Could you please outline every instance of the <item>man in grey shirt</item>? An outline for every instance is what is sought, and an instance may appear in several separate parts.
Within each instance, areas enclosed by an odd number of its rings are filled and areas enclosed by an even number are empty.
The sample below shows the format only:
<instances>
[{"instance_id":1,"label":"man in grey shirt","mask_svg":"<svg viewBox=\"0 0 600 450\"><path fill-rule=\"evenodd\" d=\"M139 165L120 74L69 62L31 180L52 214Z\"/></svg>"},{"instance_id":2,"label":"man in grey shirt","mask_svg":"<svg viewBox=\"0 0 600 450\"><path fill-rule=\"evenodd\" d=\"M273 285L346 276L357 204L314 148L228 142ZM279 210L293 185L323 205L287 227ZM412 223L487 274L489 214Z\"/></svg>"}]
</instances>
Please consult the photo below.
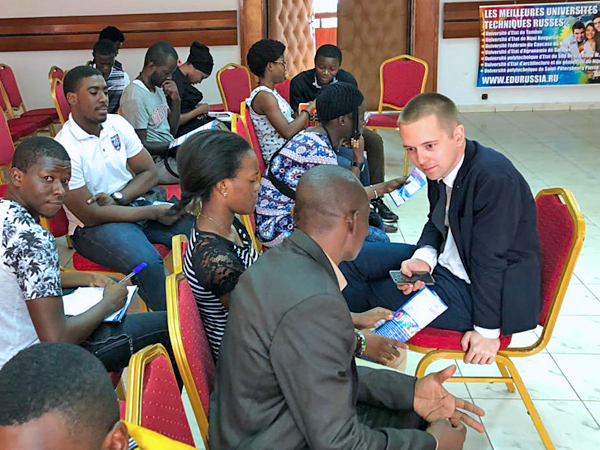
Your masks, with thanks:
<instances>
[{"instance_id":1,"label":"man in grey shirt","mask_svg":"<svg viewBox=\"0 0 600 450\"><path fill-rule=\"evenodd\" d=\"M152 155L159 173L159 183L175 184L179 182L176 172L176 161L173 155L169 155L169 147L179 126L180 112L180 99L177 87L171 77L177 67L178 56L174 48L167 42L157 42L150 47L146 53L143 70L137 78L126 88L121 99L122 115L134 128L144 146Z\"/></svg>"},{"instance_id":2,"label":"man in grey shirt","mask_svg":"<svg viewBox=\"0 0 600 450\"><path fill-rule=\"evenodd\" d=\"M262 256L241 277L231 296L228 321L219 356L215 390L211 396L210 419L210 446L222 450L296 450L305 449L350 450L457 450L462 448L466 433L464 423L483 433L482 424L457 408L461 408L482 416L483 410L449 394L441 384L455 372L454 366L419 379L390 370L356 367L354 357L361 341L357 339L348 307L341 293L347 281L337 266L341 261L355 259L368 232L369 203L363 187L351 172L338 166L320 165L306 172L298 184L294 217L298 228L288 239Z\"/></svg>"}]
</instances>

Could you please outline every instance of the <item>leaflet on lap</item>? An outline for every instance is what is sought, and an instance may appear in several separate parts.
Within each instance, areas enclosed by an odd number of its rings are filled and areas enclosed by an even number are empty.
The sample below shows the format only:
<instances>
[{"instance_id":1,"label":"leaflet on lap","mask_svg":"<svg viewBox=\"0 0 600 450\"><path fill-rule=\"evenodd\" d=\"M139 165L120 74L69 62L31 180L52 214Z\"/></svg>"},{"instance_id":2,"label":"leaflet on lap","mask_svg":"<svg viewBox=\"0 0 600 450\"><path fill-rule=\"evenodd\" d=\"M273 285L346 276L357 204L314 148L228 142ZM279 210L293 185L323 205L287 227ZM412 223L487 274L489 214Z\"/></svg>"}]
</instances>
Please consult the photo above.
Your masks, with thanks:
<instances>
[{"instance_id":1,"label":"leaflet on lap","mask_svg":"<svg viewBox=\"0 0 600 450\"><path fill-rule=\"evenodd\" d=\"M80 287L70 294L63 296L64 311L65 315L74 316L84 313L102 300L104 288L100 287ZM104 319L104 322L121 322L133 298L138 290L138 286L127 286L128 292L127 300L124 307Z\"/></svg>"},{"instance_id":2,"label":"leaflet on lap","mask_svg":"<svg viewBox=\"0 0 600 450\"><path fill-rule=\"evenodd\" d=\"M444 312L448 307L435 292L426 287L411 298L408 302L395 312L393 319L388 321L374 330L374 333L403 342L407 341L424 328L436 318Z\"/></svg>"},{"instance_id":3,"label":"leaflet on lap","mask_svg":"<svg viewBox=\"0 0 600 450\"><path fill-rule=\"evenodd\" d=\"M169 144L169 149L182 145L188 138L197 133L204 130L215 129L221 129L228 130L226 126L218 120L214 120L207 123L195 129L176 139Z\"/></svg>"},{"instance_id":4,"label":"leaflet on lap","mask_svg":"<svg viewBox=\"0 0 600 450\"><path fill-rule=\"evenodd\" d=\"M424 186L427 184L427 180L425 174L418 169L416 167L407 177L407 184L394 191L389 194L396 206L400 206L413 196L417 192Z\"/></svg>"}]
</instances>

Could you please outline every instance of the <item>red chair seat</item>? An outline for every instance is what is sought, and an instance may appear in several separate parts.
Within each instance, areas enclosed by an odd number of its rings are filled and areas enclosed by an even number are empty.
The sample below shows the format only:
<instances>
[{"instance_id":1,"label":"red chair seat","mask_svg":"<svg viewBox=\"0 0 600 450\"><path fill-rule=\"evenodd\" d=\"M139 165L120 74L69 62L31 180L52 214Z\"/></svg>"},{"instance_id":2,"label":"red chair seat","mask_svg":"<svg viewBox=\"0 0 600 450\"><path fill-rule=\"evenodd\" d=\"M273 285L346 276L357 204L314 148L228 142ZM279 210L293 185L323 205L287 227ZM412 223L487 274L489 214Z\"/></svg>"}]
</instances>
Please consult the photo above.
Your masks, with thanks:
<instances>
[{"instance_id":1,"label":"red chair seat","mask_svg":"<svg viewBox=\"0 0 600 450\"><path fill-rule=\"evenodd\" d=\"M366 123L366 127L380 127L396 129L399 127L397 123L400 113L374 113L369 116Z\"/></svg>"},{"instance_id":2,"label":"red chair seat","mask_svg":"<svg viewBox=\"0 0 600 450\"><path fill-rule=\"evenodd\" d=\"M24 112L19 116L23 118L43 116L52 118L53 121L58 119L58 114L55 108L42 108L38 109L30 110Z\"/></svg>"},{"instance_id":3,"label":"red chair seat","mask_svg":"<svg viewBox=\"0 0 600 450\"><path fill-rule=\"evenodd\" d=\"M464 333L462 332L438 329L427 327L411 338L408 342L413 345L426 348L439 348L447 350L456 350L461 351L461 340ZM500 337L500 349L504 349L507 348L511 341L512 337L511 335L506 336L502 335Z\"/></svg>"},{"instance_id":4,"label":"red chair seat","mask_svg":"<svg viewBox=\"0 0 600 450\"><path fill-rule=\"evenodd\" d=\"M214 112L223 112L225 111L224 106L223 104L210 104L209 107L209 111Z\"/></svg>"},{"instance_id":5,"label":"red chair seat","mask_svg":"<svg viewBox=\"0 0 600 450\"><path fill-rule=\"evenodd\" d=\"M12 140L14 142L24 137L29 136L33 134L40 128L36 122L31 121L28 119L25 120L16 118L7 120Z\"/></svg>"},{"instance_id":6,"label":"red chair seat","mask_svg":"<svg viewBox=\"0 0 600 450\"><path fill-rule=\"evenodd\" d=\"M167 199L171 199L174 195L177 199L181 199L181 188L179 184L162 184L159 186L165 189Z\"/></svg>"},{"instance_id":7,"label":"red chair seat","mask_svg":"<svg viewBox=\"0 0 600 450\"><path fill-rule=\"evenodd\" d=\"M95 262L85 257L77 252L73 253L73 265L76 270L81 271L111 272L115 272L115 270L102 265ZM160 244L153 244L155 248L158 252L163 259L169 254L170 250L167 246Z\"/></svg>"}]
</instances>

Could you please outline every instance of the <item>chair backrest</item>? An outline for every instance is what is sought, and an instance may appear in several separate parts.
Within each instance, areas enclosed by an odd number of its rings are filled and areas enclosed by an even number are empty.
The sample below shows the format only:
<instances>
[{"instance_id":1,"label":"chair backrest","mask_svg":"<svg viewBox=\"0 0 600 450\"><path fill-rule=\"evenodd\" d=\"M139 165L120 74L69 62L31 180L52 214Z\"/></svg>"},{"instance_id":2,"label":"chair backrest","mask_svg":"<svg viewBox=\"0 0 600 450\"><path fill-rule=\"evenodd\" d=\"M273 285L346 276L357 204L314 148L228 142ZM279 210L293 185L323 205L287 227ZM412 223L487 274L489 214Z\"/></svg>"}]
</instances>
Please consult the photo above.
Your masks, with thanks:
<instances>
[{"instance_id":1,"label":"chair backrest","mask_svg":"<svg viewBox=\"0 0 600 450\"><path fill-rule=\"evenodd\" d=\"M48 230L55 238L59 238L68 234L68 229L69 225L67 216L64 208L60 208L54 217L50 218L40 217L40 225L44 228Z\"/></svg>"},{"instance_id":2,"label":"chair backrest","mask_svg":"<svg viewBox=\"0 0 600 450\"><path fill-rule=\"evenodd\" d=\"M239 106L241 102L250 96L251 90L251 81L249 69L247 67L232 63L226 65L217 72L217 82L225 111L228 111L239 114L240 113Z\"/></svg>"},{"instance_id":3,"label":"chair backrest","mask_svg":"<svg viewBox=\"0 0 600 450\"><path fill-rule=\"evenodd\" d=\"M4 198L4 196L7 190L8 186L7 184L0 184L0 198Z\"/></svg>"},{"instance_id":4,"label":"chair backrest","mask_svg":"<svg viewBox=\"0 0 600 450\"><path fill-rule=\"evenodd\" d=\"M169 356L162 344L156 344L146 347L132 356L129 363L129 376L127 393L126 420L136 425L142 426L178 441L194 446L194 442L190 426L188 422L183 403Z\"/></svg>"},{"instance_id":5,"label":"chair backrest","mask_svg":"<svg viewBox=\"0 0 600 450\"><path fill-rule=\"evenodd\" d=\"M232 127L232 131L245 139L249 144L252 149L255 153L257 157L259 166L259 171L262 176L265 171L265 164L261 154L257 153L254 147L258 145L258 141L254 132L254 142L248 130L245 119L240 115L236 114L232 117L232 121L231 123Z\"/></svg>"},{"instance_id":6,"label":"chair backrest","mask_svg":"<svg viewBox=\"0 0 600 450\"><path fill-rule=\"evenodd\" d=\"M4 64L0 64L0 81L4 87L10 104L16 110L24 106L23 103L22 97L20 93L14 73L10 66Z\"/></svg>"},{"instance_id":7,"label":"chair backrest","mask_svg":"<svg viewBox=\"0 0 600 450\"><path fill-rule=\"evenodd\" d=\"M11 163L13 157L14 151L14 147L10 131L7 120L4 114L0 113L1 118L0 119L0 166L8 167Z\"/></svg>"},{"instance_id":8,"label":"chair backrest","mask_svg":"<svg viewBox=\"0 0 600 450\"><path fill-rule=\"evenodd\" d=\"M250 115L249 108L244 100L240 105L241 114L240 114L244 124L245 124L246 130L250 138L250 143L252 148L258 159L261 176L264 176L266 169L266 164L263 158L261 149L255 129Z\"/></svg>"},{"instance_id":9,"label":"chair backrest","mask_svg":"<svg viewBox=\"0 0 600 450\"><path fill-rule=\"evenodd\" d=\"M6 90L0 80L0 107L2 108L3 114L10 119L14 118L15 116L14 112L10 104L8 96Z\"/></svg>"},{"instance_id":10,"label":"chair backrest","mask_svg":"<svg viewBox=\"0 0 600 450\"><path fill-rule=\"evenodd\" d=\"M536 197L537 220L541 251L542 281L542 310L539 321L540 325L544 327L541 338L545 345L550 338L582 246L585 234L585 224L584 217L571 191L561 188L553 188L540 191Z\"/></svg>"},{"instance_id":11,"label":"chair backrest","mask_svg":"<svg viewBox=\"0 0 600 450\"><path fill-rule=\"evenodd\" d=\"M52 83L51 88L51 92L54 104L60 120L62 126L67 121L70 113L70 106L68 102L64 93L62 80L58 78L55 78Z\"/></svg>"},{"instance_id":12,"label":"chair backrest","mask_svg":"<svg viewBox=\"0 0 600 450\"><path fill-rule=\"evenodd\" d=\"M173 273L177 274L183 272L183 261L188 244L187 236L182 234L180 235L176 235L172 237L172 245L171 250L173 265Z\"/></svg>"},{"instance_id":13,"label":"chair backrest","mask_svg":"<svg viewBox=\"0 0 600 450\"><path fill-rule=\"evenodd\" d=\"M239 217L242 223L250 236L253 246L260 254L264 250L261 242L256 238L256 225L254 213L249 215L243 215Z\"/></svg>"},{"instance_id":14,"label":"chair backrest","mask_svg":"<svg viewBox=\"0 0 600 450\"><path fill-rule=\"evenodd\" d=\"M62 82L64 79L64 74L65 76L64 70L57 66L52 66L49 71L48 76L49 82L51 86L52 84L54 79L60 79Z\"/></svg>"},{"instance_id":15,"label":"chair backrest","mask_svg":"<svg viewBox=\"0 0 600 450\"><path fill-rule=\"evenodd\" d=\"M380 98L378 110L381 113L384 107L400 110L407 104L409 100L424 91L428 73L428 66L426 62L418 58L413 57L409 55L402 55L385 60L380 67Z\"/></svg>"},{"instance_id":16,"label":"chair backrest","mask_svg":"<svg viewBox=\"0 0 600 450\"><path fill-rule=\"evenodd\" d=\"M290 92L291 78L287 75L285 81L279 84L275 85L275 88L278 93L286 100L286 102L290 103Z\"/></svg>"},{"instance_id":17,"label":"chair backrest","mask_svg":"<svg viewBox=\"0 0 600 450\"><path fill-rule=\"evenodd\" d=\"M177 366L184 382L204 443L208 445L208 429L209 397L214 387L215 365L196 302L188 282L183 273L175 274L167 276L166 287L168 323L169 334L176 361Z\"/></svg>"}]
</instances>

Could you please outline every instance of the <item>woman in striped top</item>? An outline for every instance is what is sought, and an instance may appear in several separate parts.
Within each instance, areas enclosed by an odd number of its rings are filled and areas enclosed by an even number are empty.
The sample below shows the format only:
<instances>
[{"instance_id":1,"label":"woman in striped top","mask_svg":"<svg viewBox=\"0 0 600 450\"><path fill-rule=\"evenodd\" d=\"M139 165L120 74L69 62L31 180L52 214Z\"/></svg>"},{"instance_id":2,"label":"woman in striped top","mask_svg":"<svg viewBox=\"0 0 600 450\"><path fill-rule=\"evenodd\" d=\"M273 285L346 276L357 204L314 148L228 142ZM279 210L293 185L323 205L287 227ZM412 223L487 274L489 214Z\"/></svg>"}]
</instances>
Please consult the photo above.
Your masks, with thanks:
<instances>
[{"instance_id":1,"label":"woman in striped top","mask_svg":"<svg viewBox=\"0 0 600 450\"><path fill-rule=\"evenodd\" d=\"M235 215L252 214L256 203L259 186L259 170L256 156L244 139L230 132L219 130L206 130L198 133L186 141L178 151L177 162L182 190L182 206L196 200L201 202L201 209L190 235L190 244L184 258L184 271L196 300L214 359L217 360L221 341L227 321L230 293L237 283L239 276L260 256L252 246L251 240L245 228Z\"/></svg>"}]
</instances>

